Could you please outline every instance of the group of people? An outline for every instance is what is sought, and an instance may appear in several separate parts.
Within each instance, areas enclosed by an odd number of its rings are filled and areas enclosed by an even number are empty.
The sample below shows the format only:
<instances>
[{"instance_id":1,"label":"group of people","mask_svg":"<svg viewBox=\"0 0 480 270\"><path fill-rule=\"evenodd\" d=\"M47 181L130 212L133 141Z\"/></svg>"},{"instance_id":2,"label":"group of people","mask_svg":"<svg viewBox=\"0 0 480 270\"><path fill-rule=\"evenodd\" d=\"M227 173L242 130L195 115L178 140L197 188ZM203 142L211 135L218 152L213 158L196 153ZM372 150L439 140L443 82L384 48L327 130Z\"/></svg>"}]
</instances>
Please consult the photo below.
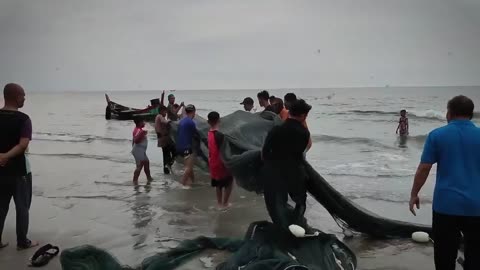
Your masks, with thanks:
<instances>
[{"instance_id":1,"label":"group of people","mask_svg":"<svg viewBox=\"0 0 480 270\"><path fill-rule=\"evenodd\" d=\"M181 182L183 188L188 189L195 180L193 168L197 155L202 154L199 150L201 139L198 133L194 119L196 115L196 108L193 104L186 105L182 104L175 106L175 97L172 93L168 97L168 106L164 105L165 92L162 92L158 114L155 120L155 129L158 140L158 147L161 147L163 154L163 169L165 174L170 174L172 165L177 157L183 158L184 170ZM306 144L300 154L302 160L312 143L306 122L306 117L311 107L302 100L298 100L294 93L287 93L283 100L270 95L267 91L260 91L257 96L261 109L255 108L253 99L249 97L245 98L241 104L247 112L254 112L269 111L276 114L283 120L287 122L296 122L300 119L301 130L307 135ZM233 177L223 163L220 152L220 148L223 142L224 136L218 129L220 122L220 116L218 112L212 110L207 117L210 128L206 142L209 150L208 162L211 176L211 185L216 188L218 206L223 209L229 207L229 200L233 185ZM147 144L147 131L143 129L145 125L144 121L139 118L134 120L135 126L132 136L132 153L136 162L136 167L133 178L134 184L138 184L138 178L143 168L148 180L153 180L150 174L149 161L146 154ZM171 121L178 121L175 142L171 136ZM267 139L265 151L271 146L280 147L274 144L270 145ZM265 152L266 162L273 156ZM291 152L287 156L297 157ZM277 135L272 135L274 141Z\"/></svg>"},{"instance_id":2,"label":"group of people","mask_svg":"<svg viewBox=\"0 0 480 270\"><path fill-rule=\"evenodd\" d=\"M474 114L474 102L466 96L456 96L447 103L447 117L448 124L429 133L413 183L409 205L411 212L415 215L420 206L419 192L425 183L433 165L437 164L436 182L433 201L433 217L434 259L437 270L454 270L458 250L463 238L465 256L464 270L480 269L480 129L472 121ZM260 106L265 110L274 112L284 120L283 124L275 127L268 133L262 149L263 168L261 175L265 184L264 188L266 205L273 222L286 229L291 225L298 225L308 230L308 225L303 217L306 207L306 196L308 181L305 169L305 153L312 144L306 121L312 107L292 93L286 94L283 100L270 96L267 91L262 91L257 96ZM36 246L39 242L28 240L29 211L32 195L32 176L27 156L27 149L32 136L32 124L29 116L18 110L23 107L25 100L25 91L20 85L12 83L5 85L3 93L5 104L0 110L0 124L2 128L0 135L0 249L8 246L1 237L10 202L13 197L17 214L17 249L21 250ZM198 132L194 120L196 109L193 105L176 104L174 95L168 95L168 105L164 107L162 93L162 102L155 124L159 145L162 149L164 157L164 172L169 174L176 155L182 157L185 162L185 170L182 180L182 185L189 186L194 180L193 166L195 159ZM220 116L217 112L210 112L207 117L210 129L207 140L209 151L209 163L212 186L216 187L218 205L223 208L228 207L233 183L233 177L221 160L220 148L225 138L219 130ZM143 120L135 119L135 128L132 135L133 143L132 151L137 165L133 179L136 184L140 173L143 168L148 179L152 181L146 149L148 142ZM408 120L402 110L398 130L401 135L408 134ZM170 121L179 121L175 143L170 138ZM252 98L245 98L242 104L246 111L252 112L256 110ZM297 204L292 209L288 204L288 196Z\"/></svg>"}]
</instances>

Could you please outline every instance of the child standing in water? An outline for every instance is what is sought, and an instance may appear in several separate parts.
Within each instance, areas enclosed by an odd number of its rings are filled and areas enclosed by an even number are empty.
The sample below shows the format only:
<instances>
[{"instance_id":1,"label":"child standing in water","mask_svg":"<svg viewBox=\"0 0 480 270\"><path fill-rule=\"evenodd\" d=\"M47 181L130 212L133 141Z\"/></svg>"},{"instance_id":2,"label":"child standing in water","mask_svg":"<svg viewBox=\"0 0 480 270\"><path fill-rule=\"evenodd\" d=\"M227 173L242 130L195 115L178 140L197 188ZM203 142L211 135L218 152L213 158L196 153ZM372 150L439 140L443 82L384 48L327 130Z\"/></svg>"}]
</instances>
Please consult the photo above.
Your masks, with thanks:
<instances>
[{"instance_id":1,"label":"child standing in water","mask_svg":"<svg viewBox=\"0 0 480 270\"><path fill-rule=\"evenodd\" d=\"M396 132L396 134L398 134L401 136L405 136L409 135L409 127L408 118L406 117L407 113L406 110L401 110L400 114L401 116L399 120L399 123Z\"/></svg>"},{"instance_id":2,"label":"child standing in water","mask_svg":"<svg viewBox=\"0 0 480 270\"><path fill-rule=\"evenodd\" d=\"M219 209L224 209L230 207L229 200L233 186L233 178L231 174L227 169L221 159L220 152L220 148L224 140L224 135L218 131L218 127L220 122L220 117L218 112L210 112L208 115L208 122L210 126L210 130L208 134L209 164L211 176L211 183L212 187L216 187L216 191L217 201Z\"/></svg>"},{"instance_id":3,"label":"child standing in water","mask_svg":"<svg viewBox=\"0 0 480 270\"><path fill-rule=\"evenodd\" d=\"M148 146L147 131L142 129L146 126L142 118L135 118L134 122L136 126L133 131L132 148L131 152L135 159L136 164L136 168L134 172L133 181L134 185L138 185L138 178L143 168L149 182L153 180L150 173L149 160L146 154L147 146Z\"/></svg>"}]
</instances>

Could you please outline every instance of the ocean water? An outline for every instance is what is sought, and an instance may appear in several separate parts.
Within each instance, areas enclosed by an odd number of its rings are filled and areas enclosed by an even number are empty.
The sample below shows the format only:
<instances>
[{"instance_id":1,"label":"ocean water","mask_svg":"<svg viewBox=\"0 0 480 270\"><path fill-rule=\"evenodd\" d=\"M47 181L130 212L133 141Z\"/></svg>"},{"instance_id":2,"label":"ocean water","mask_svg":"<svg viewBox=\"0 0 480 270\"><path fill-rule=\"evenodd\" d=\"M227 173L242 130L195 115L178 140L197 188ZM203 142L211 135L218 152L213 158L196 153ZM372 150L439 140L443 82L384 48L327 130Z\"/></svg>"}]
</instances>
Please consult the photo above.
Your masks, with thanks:
<instances>
[{"instance_id":1,"label":"ocean water","mask_svg":"<svg viewBox=\"0 0 480 270\"><path fill-rule=\"evenodd\" d=\"M138 246L147 251L126 262L136 262L150 252L158 251L159 244L168 247L171 238L191 238L199 235L242 236L249 223L261 219L268 219L261 196L236 189L232 198L234 206L226 213L219 214L215 209L215 195L209 184L208 173L198 171L198 180L191 191L180 190L179 179L183 168L174 166L175 175L163 176L161 151L157 146L153 127L149 125L149 147L148 152L155 181L150 185L134 189L131 184L134 162L130 152L133 123L129 121L105 120L104 114L106 104L103 92L80 92L75 93L27 93L25 110L32 118L34 134L29 151L34 175L34 195L47 200L65 211L77 211L78 217L126 232L133 239L135 251ZM472 98L476 104L480 104L480 87L405 88L337 89L302 89L293 91L313 106L308 121L313 140L313 146L306 159L336 188L359 204L383 216L426 224L430 223L431 215L430 211L435 174L433 173L422 192L422 209L416 218L408 212L409 193L426 135L433 129L445 125L446 102L453 96L463 94ZM195 103L199 115L204 116L210 111L215 110L224 115L243 108L239 104L246 96L255 97L257 90L213 90L209 91L176 91L177 102ZM150 99L160 97L161 91L139 92L141 91L119 92L108 92L112 100L124 105L141 108L147 106ZM310 199L307 217L314 227L337 234L341 231L318 203ZM410 124L410 137L405 141L399 140L395 133L401 108L407 110ZM281 97L290 90L270 90L272 95ZM85 209L80 208L87 201L99 207ZM115 250L116 246L105 244L109 248ZM142 174L140 182L146 181ZM107 208L113 202L115 207Z\"/></svg>"}]
</instances>

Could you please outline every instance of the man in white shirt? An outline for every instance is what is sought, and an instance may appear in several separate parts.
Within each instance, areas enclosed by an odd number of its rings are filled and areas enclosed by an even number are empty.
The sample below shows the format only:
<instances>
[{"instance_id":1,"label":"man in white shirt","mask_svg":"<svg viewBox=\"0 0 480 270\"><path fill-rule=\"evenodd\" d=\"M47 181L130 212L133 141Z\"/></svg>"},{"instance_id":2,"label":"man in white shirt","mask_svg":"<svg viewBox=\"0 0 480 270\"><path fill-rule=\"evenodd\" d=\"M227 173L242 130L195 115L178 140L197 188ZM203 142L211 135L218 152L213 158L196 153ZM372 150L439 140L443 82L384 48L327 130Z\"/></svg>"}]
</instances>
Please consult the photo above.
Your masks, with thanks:
<instances>
[{"instance_id":1,"label":"man in white shirt","mask_svg":"<svg viewBox=\"0 0 480 270\"><path fill-rule=\"evenodd\" d=\"M170 139L170 127L169 122L166 118L168 109L165 106L161 105L159 109L159 113L156 117L155 122L155 129L157 134L158 142L157 146L162 148L163 156L164 174L170 174L171 168L174 162L175 158L175 146L174 142Z\"/></svg>"}]
</instances>

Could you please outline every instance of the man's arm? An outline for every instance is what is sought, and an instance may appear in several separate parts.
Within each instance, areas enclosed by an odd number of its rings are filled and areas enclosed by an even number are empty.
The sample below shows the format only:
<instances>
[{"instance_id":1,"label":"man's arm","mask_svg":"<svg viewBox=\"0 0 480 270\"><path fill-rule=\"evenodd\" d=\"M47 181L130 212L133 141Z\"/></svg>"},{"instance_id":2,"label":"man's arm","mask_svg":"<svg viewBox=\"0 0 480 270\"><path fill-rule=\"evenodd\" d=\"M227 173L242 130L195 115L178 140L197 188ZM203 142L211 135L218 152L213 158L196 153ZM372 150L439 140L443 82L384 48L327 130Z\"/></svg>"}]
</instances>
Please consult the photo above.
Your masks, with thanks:
<instances>
[{"instance_id":1,"label":"man's arm","mask_svg":"<svg viewBox=\"0 0 480 270\"><path fill-rule=\"evenodd\" d=\"M165 95L165 91L164 89L161 95L161 98L160 103L163 107L164 105L164 99Z\"/></svg>"},{"instance_id":2,"label":"man's arm","mask_svg":"<svg viewBox=\"0 0 480 270\"><path fill-rule=\"evenodd\" d=\"M306 152L308 152L310 150L313 144L312 141L311 136L309 136L308 145L307 143Z\"/></svg>"},{"instance_id":3,"label":"man's arm","mask_svg":"<svg viewBox=\"0 0 480 270\"><path fill-rule=\"evenodd\" d=\"M180 106L176 109L173 109L173 111L175 114L179 114L178 113L182 108L183 106L184 108L184 102L181 102Z\"/></svg>"},{"instance_id":4,"label":"man's arm","mask_svg":"<svg viewBox=\"0 0 480 270\"><path fill-rule=\"evenodd\" d=\"M424 148L421 159L420 165L418 166L411 192L411 196L409 204L410 210L414 216L416 213L414 207L415 205L419 210L420 206L420 200L418 194L425 183L427 179L433 164L437 163L437 154L435 141L434 136L431 132L426 140Z\"/></svg>"},{"instance_id":5,"label":"man's arm","mask_svg":"<svg viewBox=\"0 0 480 270\"><path fill-rule=\"evenodd\" d=\"M29 145L29 143L32 137L32 126L31 119L27 118L23 125L21 132L21 137L19 143L7 152L5 153L0 153L0 166L5 166L9 160L20 155L23 155L27 149Z\"/></svg>"},{"instance_id":6,"label":"man's arm","mask_svg":"<svg viewBox=\"0 0 480 270\"><path fill-rule=\"evenodd\" d=\"M21 138L19 144L18 144L9 151L6 153L4 153L0 154L0 164L4 160L6 161L17 156L24 154L26 150L28 147L30 140L29 138Z\"/></svg>"},{"instance_id":7,"label":"man's arm","mask_svg":"<svg viewBox=\"0 0 480 270\"><path fill-rule=\"evenodd\" d=\"M162 121L161 116L160 114L156 116L155 121L155 129L156 133L160 133L161 129L161 123Z\"/></svg>"},{"instance_id":8,"label":"man's arm","mask_svg":"<svg viewBox=\"0 0 480 270\"><path fill-rule=\"evenodd\" d=\"M273 143L273 139L277 129L274 126L268 134L264 142L264 144L262 148L261 155L262 160L264 160L265 156L268 155L271 150Z\"/></svg>"},{"instance_id":9,"label":"man's arm","mask_svg":"<svg viewBox=\"0 0 480 270\"><path fill-rule=\"evenodd\" d=\"M414 216L416 214L414 207L415 205L417 209L420 209L420 201L418 195L421 189L424 185L428 177L432 167L432 164L422 163L418 166L415 176L414 181L411 192L410 205L409 203L410 209L410 210Z\"/></svg>"}]
</instances>

